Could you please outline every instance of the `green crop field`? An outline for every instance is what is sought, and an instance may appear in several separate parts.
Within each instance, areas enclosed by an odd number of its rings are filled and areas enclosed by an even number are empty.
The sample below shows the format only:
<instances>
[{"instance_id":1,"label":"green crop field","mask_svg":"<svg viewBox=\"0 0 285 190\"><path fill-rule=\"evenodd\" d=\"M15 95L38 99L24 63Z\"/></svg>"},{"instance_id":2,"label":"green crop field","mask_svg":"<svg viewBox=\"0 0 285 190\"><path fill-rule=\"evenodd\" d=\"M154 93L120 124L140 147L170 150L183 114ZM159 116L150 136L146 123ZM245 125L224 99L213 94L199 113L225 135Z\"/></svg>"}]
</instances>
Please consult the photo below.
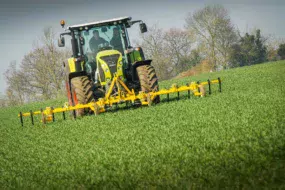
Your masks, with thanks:
<instances>
[{"instance_id":1,"label":"green crop field","mask_svg":"<svg viewBox=\"0 0 285 190\"><path fill-rule=\"evenodd\" d=\"M285 61L280 61L222 71L177 80L161 82L160 88L168 87L174 82L180 85L193 81L221 78L223 82L223 92L219 93L215 85L213 95L202 98L183 98L179 101L175 100L176 95L172 95L173 100L150 107L134 108L127 110L123 109L113 113L108 112L97 116L88 116L74 120L70 119L63 121L60 114L56 116L57 122L51 123L44 127L37 121L37 125L31 126L29 118L25 118L25 127L21 127L17 114L21 111L37 110L49 106L62 106L65 100L57 100L30 104L19 107L0 108L0 189L8 189L12 188L23 189L85 189L89 188L156 189L166 188L185 189L215 188L238 189L251 189L270 188L285 189ZM162 97L163 102L167 97Z\"/></svg>"}]
</instances>

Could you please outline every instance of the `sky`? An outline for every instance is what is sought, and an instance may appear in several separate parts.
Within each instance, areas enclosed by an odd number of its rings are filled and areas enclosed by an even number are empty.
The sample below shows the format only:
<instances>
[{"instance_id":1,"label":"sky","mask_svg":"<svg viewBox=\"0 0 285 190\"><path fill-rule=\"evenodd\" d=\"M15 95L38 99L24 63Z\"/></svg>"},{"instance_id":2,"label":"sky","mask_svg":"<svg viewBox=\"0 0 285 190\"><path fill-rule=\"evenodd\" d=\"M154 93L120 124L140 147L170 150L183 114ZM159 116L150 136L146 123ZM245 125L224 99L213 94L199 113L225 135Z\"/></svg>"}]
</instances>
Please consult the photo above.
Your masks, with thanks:
<instances>
[{"instance_id":1,"label":"sky","mask_svg":"<svg viewBox=\"0 0 285 190\"><path fill-rule=\"evenodd\" d=\"M3 74L8 68L11 61L15 61L19 66L25 54L31 52L35 43L42 35L44 27L52 27L54 31L58 34L63 31L59 23L61 19L65 20L67 26L71 25L108 19L125 16L130 16L134 19L139 19L144 21L149 27L155 24L164 29L175 28L184 28L185 23L185 19L188 13L192 13L208 4L222 4L228 11L233 23L242 33L249 32L257 28L261 29L262 34L267 35L271 35L280 38L285 38L285 26L284 24L285 16L284 12L285 8L285 0L201 0L106 0L102 1L94 0L0 0L0 50L1 64L0 75L0 94L4 94L6 87L6 83ZM131 41L138 37L139 27L133 27L130 32Z\"/></svg>"}]
</instances>

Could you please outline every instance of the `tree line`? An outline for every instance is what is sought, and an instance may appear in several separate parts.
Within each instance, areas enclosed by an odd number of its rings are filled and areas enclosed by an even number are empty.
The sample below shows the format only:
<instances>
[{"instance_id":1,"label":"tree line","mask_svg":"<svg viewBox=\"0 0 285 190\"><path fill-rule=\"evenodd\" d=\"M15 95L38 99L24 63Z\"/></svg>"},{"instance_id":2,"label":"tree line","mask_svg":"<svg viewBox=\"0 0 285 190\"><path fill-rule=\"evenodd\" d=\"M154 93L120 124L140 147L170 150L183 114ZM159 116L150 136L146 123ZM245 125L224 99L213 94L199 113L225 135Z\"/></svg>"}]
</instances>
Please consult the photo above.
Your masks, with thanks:
<instances>
[{"instance_id":1,"label":"tree line","mask_svg":"<svg viewBox=\"0 0 285 190\"><path fill-rule=\"evenodd\" d=\"M261 30L257 29L249 33L242 34L233 24L227 10L222 5L208 5L203 8L187 14L185 21L185 25L184 29L172 28L164 30L157 25L149 27L148 32L141 35L139 39L135 41L135 45L143 48L146 58L150 58L160 80L164 80L172 78L183 72L198 66L202 63L208 63L209 71L213 71L262 63L266 61L273 61L285 59L285 41L282 39L277 39L270 36L263 36ZM17 105L32 101L38 101L50 99L65 95L63 61L67 59L71 54L70 50L66 49L60 49L55 45L56 38L51 28L46 28L43 33L43 37L30 53L25 55L18 68L15 62L11 62L9 68L4 74L7 84L6 94L0 96L0 106Z\"/></svg>"},{"instance_id":2,"label":"tree line","mask_svg":"<svg viewBox=\"0 0 285 190\"><path fill-rule=\"evenodd\" d=\"M238 28L236 28L232 22L227 9L220 5L208 5L203 8L188 14L185 20L185 25L184 29L176 29L172 28L167 30L163 30L156 25L150 28L148 33L143 35L141 39L137 44L142 46L148 58L153 58L153 64L157 70L159 79L169 79L177 75L183 71L188 70L202 63L207 63L210 69L209 71L213 71L262 63L268 61L275 61L285 58L285 41L282 39L277 39L271 36L263 36L261 30L257 29L249 33L242 35Z\"/></svg>"}]
</instances>

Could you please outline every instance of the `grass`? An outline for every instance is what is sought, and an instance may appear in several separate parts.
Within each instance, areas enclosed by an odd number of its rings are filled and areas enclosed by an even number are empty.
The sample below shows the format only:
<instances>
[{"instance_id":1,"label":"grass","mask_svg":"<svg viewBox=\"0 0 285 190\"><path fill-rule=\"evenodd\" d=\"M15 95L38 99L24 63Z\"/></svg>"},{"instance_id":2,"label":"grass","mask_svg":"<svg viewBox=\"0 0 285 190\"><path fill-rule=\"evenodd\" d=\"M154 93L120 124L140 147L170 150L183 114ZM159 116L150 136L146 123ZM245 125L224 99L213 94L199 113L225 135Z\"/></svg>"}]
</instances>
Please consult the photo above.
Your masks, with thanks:
<instances>
[{"instance_id":1,"label":"grass","mask_svg":"<svg viewBox=\"0 0 285 190\"><path fill-rule=\"evenodd\" d=\"M191 81L211 79L221 77L223 81L223 92L218 94L216 86L214 95L203 98L184 99L154 106L120 111L113 113L105 113L98 116L89 116L73 120L62 121L61 119L44 127L40 125L31 126L27 117L25 128L21 127L16 114L20 111L36 110L46 106L61 106L65 100L57 100L26 105L20 107L0 108L0 189L41 189L66 188L85 189L93 188L152 189L169 188L184 189L217 188L236 189L285 188L285 61L280 61L201 75L194 77L162 82L160 87L168 87L174 82L181 85Z\"/></svg>"}]
</instances>

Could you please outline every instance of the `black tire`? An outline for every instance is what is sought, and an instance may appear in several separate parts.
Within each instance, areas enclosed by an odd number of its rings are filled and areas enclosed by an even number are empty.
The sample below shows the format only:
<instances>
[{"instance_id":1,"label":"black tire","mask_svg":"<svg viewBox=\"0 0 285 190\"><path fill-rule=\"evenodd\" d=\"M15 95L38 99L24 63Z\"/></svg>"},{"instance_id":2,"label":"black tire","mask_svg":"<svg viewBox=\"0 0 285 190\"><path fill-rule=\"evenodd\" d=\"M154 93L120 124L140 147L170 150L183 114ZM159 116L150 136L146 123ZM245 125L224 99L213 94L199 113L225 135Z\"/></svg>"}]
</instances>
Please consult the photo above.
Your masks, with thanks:
<instances>
[{"instance_id":1,"label":"black tire","mask_svg":"<svg viewBox=\"0 0 285 190\"><path fill-rule=\"evenodd\" d=\"M148 93L148 92L157 91L159 90L158 79L156 75L156 73L154 67L150 65L144 65L137 67L138 76L140 83L141 91ZM153 101L153 103L159 103L160 101L160 97L158 96L157 95Z\"/></svg>"},{"instance_id":2,"label":"black tire","mask_svg":"<svg viewBox=\"0 0 285 190\"><path fill-rule=\"evenodd\" d=\"M95 100L94 99L92 88L92 85L88 77L86 76L79 76L81 77L76 77L71 79L72 89L73 97L72 95L74 105L79 104L86 104L91 102ZM77 110L76 111L76 116L81 116L85 115L86 111L89 111L84 109L79 109Z\"/></svg>"}]
</instances>

